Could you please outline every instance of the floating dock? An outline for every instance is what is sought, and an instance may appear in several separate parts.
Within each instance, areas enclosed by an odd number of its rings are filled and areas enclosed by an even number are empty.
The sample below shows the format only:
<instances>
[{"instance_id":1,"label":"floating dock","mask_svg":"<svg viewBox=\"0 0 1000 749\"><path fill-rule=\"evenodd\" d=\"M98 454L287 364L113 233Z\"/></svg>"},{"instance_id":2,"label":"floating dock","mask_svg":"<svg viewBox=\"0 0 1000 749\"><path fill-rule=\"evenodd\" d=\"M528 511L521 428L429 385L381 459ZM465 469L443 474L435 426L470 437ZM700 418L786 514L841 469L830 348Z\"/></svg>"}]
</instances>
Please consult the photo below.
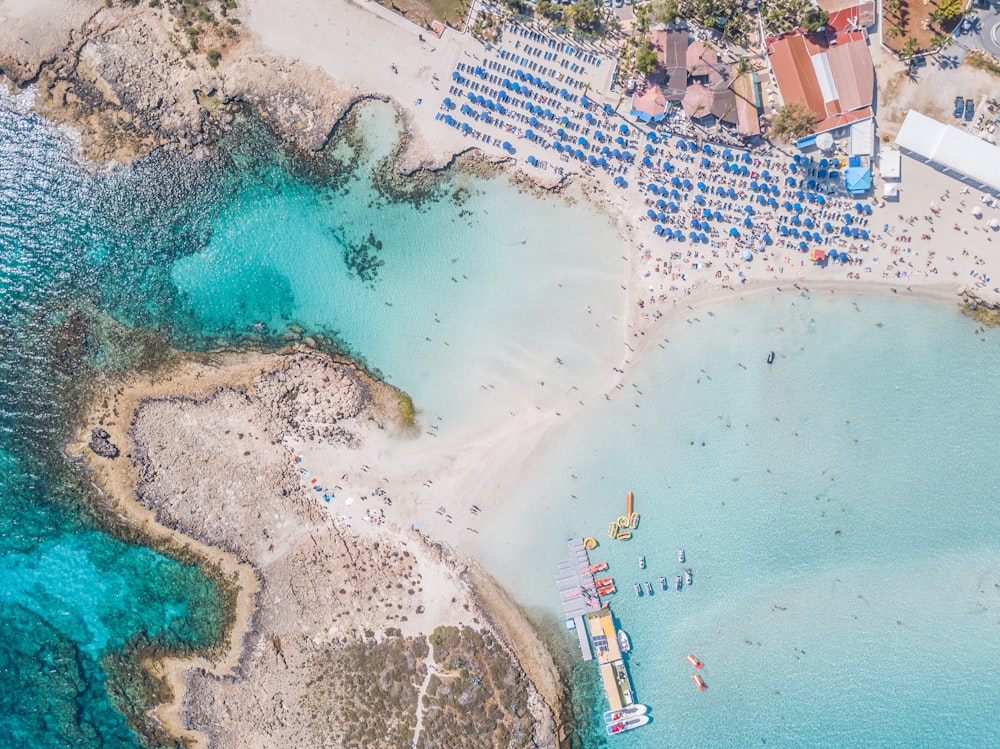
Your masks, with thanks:
<instances>
[{"instance_id":1,"label":"floating dock","mask_svg":"<svg viewBox=\"0 0 1000 749\"><path fill-rule=\"evenodd\" d=\"M575 629L578 636L583 661L591 661L593 657L590 644L590 637L585 616L602 608L600 597L597 592L588 554L582 539L576 538L568 540L570 557L559 562L556 582L567 619L567 628Z\"/></svg>"},{"instance_id":2,"label":"floating dock","mask_svg":"<svg viewBox=\"0 0 1000 749\"><path fill-rule=\"evenodd\" d=\"M605 607L586 616L592 642L597 655L603 687L611 710L616 711L634 703L633 689L625 667L618 641L611 611Z\"/></svg>"}]
</instances>

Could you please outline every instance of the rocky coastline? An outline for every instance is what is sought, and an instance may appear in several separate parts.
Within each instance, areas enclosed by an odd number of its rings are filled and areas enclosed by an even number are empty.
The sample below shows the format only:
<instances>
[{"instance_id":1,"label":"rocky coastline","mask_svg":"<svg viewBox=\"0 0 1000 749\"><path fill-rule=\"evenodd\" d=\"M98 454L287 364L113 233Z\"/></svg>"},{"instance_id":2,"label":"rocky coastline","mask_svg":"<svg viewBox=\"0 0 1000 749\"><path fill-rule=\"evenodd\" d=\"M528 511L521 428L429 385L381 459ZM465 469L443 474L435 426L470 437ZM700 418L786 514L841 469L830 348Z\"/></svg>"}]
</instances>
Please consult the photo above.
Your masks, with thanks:
<instances>
[{"instance_id":1,"label":"rocky coastline","mask_svg":"<svg viewBox=\"0 0 1000 749\"><path fill-rule=\"evenodd\" d=\"M152 681L165 683L172 700L132 720L153 744L179 740L190 746L442 746L461 739L464 746L556 746L557 673L539 669L531 649L545 651L529 625L484 573L413 531L386 523L356 526L340 522L317 497L283 442L283 438L331 442L362 450L365 428L406 430L398 393L351 363L299 345L280 353L248 352L189 358L111 388L96 401L68 453L83 456L112 508L151 538L170 542L219 567L235 594L234 625L226 651L193 659L147 658L143 665Z\"/></svg>"}]
</instances>

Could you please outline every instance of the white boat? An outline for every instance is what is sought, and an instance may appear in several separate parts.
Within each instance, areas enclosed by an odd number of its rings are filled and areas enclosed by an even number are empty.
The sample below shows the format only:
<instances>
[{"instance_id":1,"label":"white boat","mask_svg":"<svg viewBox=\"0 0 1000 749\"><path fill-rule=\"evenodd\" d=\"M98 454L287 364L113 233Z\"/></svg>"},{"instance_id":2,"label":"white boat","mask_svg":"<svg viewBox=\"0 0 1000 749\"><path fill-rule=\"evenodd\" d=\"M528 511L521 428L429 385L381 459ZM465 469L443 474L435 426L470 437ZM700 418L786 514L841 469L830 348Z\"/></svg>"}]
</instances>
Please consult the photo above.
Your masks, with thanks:
<instances>
[{"instance_id":1,"label":"white boat","mask_svg":"<svg viewBox=\"0 0 1000 749\"><path fill-rule=\"evenodd\" d=\"M642 714L626 718L620 721L613 722L606 725L606 731L609 736L616 735L639 727L645 725L650 722L650 716Z\"/></svg>"},{"instance_id":2,"label":"white boat","mask_svg":"<svg viewBox=\"0 0 1000 749\"><path fill-rule=\"evenodd\" d=\"M685 552L683 549L679 549L677 554L678 562L682 564L685 562L686 557Z\"/></svg>"},{"instance_id":3,"label":"white boat","mask_svg":"<svg viewBox=\"0 0 1000 749\"><path fill-rule=\"evenodd\" d=\"M621 653L626 653L630 652L631 648L630 642L628 636L624 630L618 630L617 637Z\"/></svg>"},{"instance_id":4,"label":"white boat","mask_svg":"<svg viewBox=\"0 0 1000 749\"><path fill-rule=\"evenodd\" d=\"M645 569L646 565L646 559L644 555L641 555L638 557L639 569Z\"/></svg>"},{"instance_id":5,"label":"white boat","mask_svg":"<svg viewBox=\"0 0 1000 749\"><path fill-rule=\"evenodd\" d=\"M692 585L693 577L691 568L684 568L685 582L688 585Z\"/></svg>"},{"instance_id":6,"label":"white boat","mask_svg":"<svg viewBox=\"0 0 1000 749\"><path fill-rule=\"evenodd\" d=\"M620 721L634 716L647 714L648 706L641 704L633 704L617 710L609 710L604 713L604 722L608 724Z\"/></svg>"}]
</instances>

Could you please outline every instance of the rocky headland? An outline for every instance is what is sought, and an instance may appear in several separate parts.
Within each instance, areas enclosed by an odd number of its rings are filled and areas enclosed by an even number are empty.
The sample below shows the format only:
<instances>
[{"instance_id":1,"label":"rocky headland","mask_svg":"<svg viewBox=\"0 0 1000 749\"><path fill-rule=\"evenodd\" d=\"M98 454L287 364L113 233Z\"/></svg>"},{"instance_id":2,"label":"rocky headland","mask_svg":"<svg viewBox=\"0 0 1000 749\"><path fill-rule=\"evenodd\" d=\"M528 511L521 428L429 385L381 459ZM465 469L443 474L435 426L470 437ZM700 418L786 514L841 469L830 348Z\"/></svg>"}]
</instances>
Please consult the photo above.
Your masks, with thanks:
<instances>
[{"instance_id":1,"label":"rocky headland","mask_svg":"<svg viewBox=\"0 0 1000 749\"><path fill-rule=\"evenodd\" d=\"M154 661L144 664L153 678L167 681L174 700L130 719L140 732L163 741L173 737L190 745L224 747L333 746L337 747L554 746L556 730L551 703L560 690L555 678L536 687L508 643L544 652L531 629L487 576L413 530L396 528L388 522L352 525L340 521L324 503L282 440L325 441L363 449L365 428L408 430L400 393L371 378L354 364L301 346L284 353L229 354L179 363L113 388L95 406L70 451L84 456L113 510L148 535L195 553L222 570L220 577L236 592L229 645L211 658Z\"/></svg>"}]
</instances>

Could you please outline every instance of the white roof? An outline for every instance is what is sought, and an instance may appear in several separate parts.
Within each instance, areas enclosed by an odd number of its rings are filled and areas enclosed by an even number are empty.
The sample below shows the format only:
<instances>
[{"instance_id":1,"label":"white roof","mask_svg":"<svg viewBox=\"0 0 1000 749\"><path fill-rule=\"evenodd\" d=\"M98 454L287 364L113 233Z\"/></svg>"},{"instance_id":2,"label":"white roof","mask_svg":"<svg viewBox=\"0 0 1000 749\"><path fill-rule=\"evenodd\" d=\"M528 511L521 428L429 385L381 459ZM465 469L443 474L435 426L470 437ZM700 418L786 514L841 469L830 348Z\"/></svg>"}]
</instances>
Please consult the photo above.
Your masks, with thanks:
<instances>
[{"instance_id":1,"label":"white roof","mask_svg":"<svg viewBox=\"0 0 1000 749\"><path fill-rule=\"evenodd\" d=\"M881 150L879 156L879 163L880 173L883 179L899 180L901 172L901 155L898 150L885 148Z\"/></svg>"},{"instance_id":2,"label":"white roof","mask_svg":"<svg viewBox=\"0 0 1000 749\"><path fill-rule=\"evenodd\" d=\"M897 197L899 192L897 183L885 183L883 186L883 197Z\"/></svg>"},{"instance_id":3,"label":"white roof","mask_svg":"<svg viewBox=\"0 0 1000 749\"><path fill-rule=\"evenodd\" d=\"M853 123L850 127L850 136L849 140L850 150L850 155L855 156L871 156L874 152L874 119L866 119L861 121Z\"/></svg>"},{"instance_id":4,"label":"white roof","mask_svg":"<svg viewBox=\"0 0 1000 749\"><path fill-rule=\"evenodd\" d=\"M1000 190L1000 148L953 126L946 125L914 110L910 110L896 138L897 145L948 170L956 172L982 185Z\"/></svg>"},{"instance_id":5,"label":"white roof","mask_svg":"<svg viewBox=\"0 0 1000 749\"><path fill-rule=\"evenodd\" d=\"M813 55L810 58L819 87L825 103L828 103L839 98L836 85L827 54L824 52L819 54Z\"/></svg>"}]
</instances>

